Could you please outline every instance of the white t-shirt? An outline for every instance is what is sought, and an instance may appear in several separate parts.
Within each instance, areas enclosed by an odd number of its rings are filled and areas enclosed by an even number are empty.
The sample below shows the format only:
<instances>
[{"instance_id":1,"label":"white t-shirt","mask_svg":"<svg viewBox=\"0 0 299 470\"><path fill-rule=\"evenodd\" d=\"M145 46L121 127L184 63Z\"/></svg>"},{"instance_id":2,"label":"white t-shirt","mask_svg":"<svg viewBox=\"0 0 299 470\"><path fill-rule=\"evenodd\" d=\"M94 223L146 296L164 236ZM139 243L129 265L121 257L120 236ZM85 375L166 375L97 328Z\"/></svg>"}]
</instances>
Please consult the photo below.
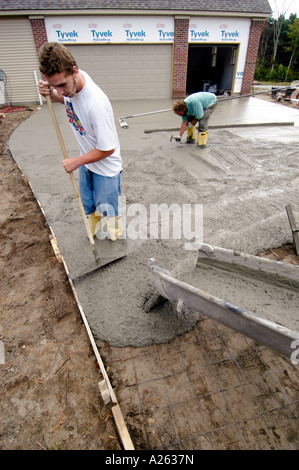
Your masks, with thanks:
<instances>
[{"instance_id":1,"label":"white t-shirt","mask_svg":"<svg viewBox=\"0 0 299 470\"><path fill-rule=\"evenodd\" d=\"M65 98L65 106L68 118L79 145L81 155L86 153L96 148L103 151L115 150L110 156L96 162L85 165L89 170L100 175L112 177L117 175L122 169L122 161L120 153L120 146L114 120L114 116L111 104L107 96L91 78L86 72L80 70L80 73L84 76L85 82L83 89L71 98Z\"/></svg>"}]
</instances>

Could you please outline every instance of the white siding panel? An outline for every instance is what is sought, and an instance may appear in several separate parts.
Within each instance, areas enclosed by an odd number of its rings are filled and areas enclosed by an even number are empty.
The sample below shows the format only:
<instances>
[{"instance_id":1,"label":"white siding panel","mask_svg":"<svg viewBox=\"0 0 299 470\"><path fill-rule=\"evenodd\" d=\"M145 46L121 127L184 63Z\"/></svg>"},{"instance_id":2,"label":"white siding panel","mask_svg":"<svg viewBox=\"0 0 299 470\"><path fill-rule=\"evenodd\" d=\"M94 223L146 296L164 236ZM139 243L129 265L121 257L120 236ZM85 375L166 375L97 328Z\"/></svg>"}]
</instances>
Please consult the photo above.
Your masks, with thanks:
<instances>
[{"instance_id":1,"label":"white siding panel","mask_svg":"<svg viewBox=\"0 0 299 470\"><path fill-rule=\"evenodd\" d=\"M39 99L34 78L34 69L39 74L38 70L39 68L37 55L30 20L22 18L2 18L0 20L0 69L5 73L5 86L9 101L11 105L22 104L26 104L39 101Z\"/></svg>"},{"instance_id":2,"label":"white siding panel","mask_svg":"<svg viewBox=\"0 0 299 470\"><path fill-rule=\"evenodd\" d=\"M148 44L150 45L100 45L69 45L67 46L77 61L80 68L86 71L108 96L110 100L153 99L171 99L172 53L172 45Z\"/></svg>"}]
</instances>

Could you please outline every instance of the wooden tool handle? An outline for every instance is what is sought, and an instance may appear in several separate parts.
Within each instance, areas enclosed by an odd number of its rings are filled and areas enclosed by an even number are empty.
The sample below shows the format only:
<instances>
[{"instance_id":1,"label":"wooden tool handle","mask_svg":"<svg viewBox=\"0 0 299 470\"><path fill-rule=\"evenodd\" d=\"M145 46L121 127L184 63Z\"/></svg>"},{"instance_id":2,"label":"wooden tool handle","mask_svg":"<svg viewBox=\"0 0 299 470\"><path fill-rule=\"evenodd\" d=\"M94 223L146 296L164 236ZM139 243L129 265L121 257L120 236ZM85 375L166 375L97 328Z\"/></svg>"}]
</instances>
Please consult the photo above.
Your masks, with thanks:
<instances>
[{"instance_id":1,"label":"wooden tool handle","mask_svg":"<svg viewBox=\"0 0 299 470\"><path fill-rule=\"evenodd\" d=\"M94 239L91 232L86 215L84 209L83 204L79 192L73 173L69 173L74 190L75 194L77 198L82 215L87 234L87 235L92 246L94 246ZM69 158L67 153L61 133L55 113L53 107L51 99L49 95L46 95L47 102L51 115L52 119L60 145L64 158L65 159Z\"/></svg>"}]
</instances>

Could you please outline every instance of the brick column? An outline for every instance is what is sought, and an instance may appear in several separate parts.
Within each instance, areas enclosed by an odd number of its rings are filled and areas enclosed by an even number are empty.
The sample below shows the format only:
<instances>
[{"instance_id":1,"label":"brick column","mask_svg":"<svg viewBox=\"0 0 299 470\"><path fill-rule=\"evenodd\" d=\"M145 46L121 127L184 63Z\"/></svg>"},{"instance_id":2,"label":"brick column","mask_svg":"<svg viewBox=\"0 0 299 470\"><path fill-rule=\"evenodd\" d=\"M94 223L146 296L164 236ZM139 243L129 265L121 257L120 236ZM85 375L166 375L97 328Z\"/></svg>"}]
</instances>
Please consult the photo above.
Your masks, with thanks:
<instances>
[{"instance_id":1,"label":"brick column","mask_svg":"<svg viewBox=\"0 0 299 470\"><path fill-rule=\"evenodd\" d=\"M256 20L252 20L251 25L248 46L246 59L243 80L242 84L241 95L245 94L249 94L251 92L258 53L260 39L262 30L264 25L264 21Z\"/></svg>"},{"instance_id":2,"label":"brick column","mask_svg":"<svg viewBox=\"0 0 299 470\"><path fill-rule=\"evenodd\" d=\"M43 44L48 42L48 40L45 25L44 18L35 18L31 17L33 18L29 18L31 23L34 39L37 52L38 54L40 49Z\"/></svg>"},{"instance_id":3,"label":"brick column","mask_svg":"<svg viewBox=\"0 0 299 470\"><path fill-rule=\"evenodd\" d=\"M185 98L186 94L187 69L188 51L188 39L189 23L189 19L185 17L186 18L175 18L174 38L173 71L172 98Z\"/></svg>"}]
</instances>

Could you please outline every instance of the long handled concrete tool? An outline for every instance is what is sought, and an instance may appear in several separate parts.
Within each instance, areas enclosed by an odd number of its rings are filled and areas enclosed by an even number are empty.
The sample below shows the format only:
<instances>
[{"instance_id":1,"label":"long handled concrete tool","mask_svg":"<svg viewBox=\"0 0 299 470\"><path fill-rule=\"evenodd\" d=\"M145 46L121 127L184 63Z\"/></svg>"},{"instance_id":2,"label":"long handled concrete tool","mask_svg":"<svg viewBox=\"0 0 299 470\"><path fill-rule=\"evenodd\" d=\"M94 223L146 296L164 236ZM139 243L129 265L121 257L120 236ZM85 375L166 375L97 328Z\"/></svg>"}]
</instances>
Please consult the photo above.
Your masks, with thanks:
<instances>
[{"instance_id":1,"label":"long handled concrete tool","mask_svg":"<svg viewBox=\"0 0 299 470\"><path fill-rule=\"evenodd\" d=\"M118 118L118 122L122 129L123 128L129 128L129 126L126 121L126 119L131 118L153 114L172 111L172 108L168 108L170 109L166 109L149 112L127 116L122 117ZM272 90L265 90L248 94L235 96L232 96L221 99L218 98L218 102L220 102L235 99L244 98L252 96L269 92L274 92L273 88ZM290 87L278 87L280 88L275 88L275 92L276 91L281 90L285 90ZM172 130L177 130L175 129L171 129ZM169 130L169 129L165 129L165 130Z\"/></svg>"},{"instance_id":2,"label":"long handled concrete tool","mask_svg":"<svg viewBox=\"0 0 299 470\"><path fill-rule=\"evenodd\" d=\"M122 128L130 128L125 120L129 118L133 118L157 113L168 112L172 110L172 108L170 108L168 109L161 110L149 112L138 114L136 114L128 116L120 117L118 120L119 123Z\"/></svg>"},{"instance_id":3,"label":"long handled concrete tool","mask_svg":"<svg viewBox=\"0 0 299 470\"><path fill-rule=\"evenodd\" d=\"M83 220L88 238L92 247L93 253L95 257L95 262L89 267L80 273L73 281L77 281L94 272L101 268L101 267L124 257L126 253L122 252L117 253L117 252L114 248L114 253L112 252L110 257L107 249L107 245L108 244L104 245L109 240L103 240L103 244L106 248L105 257L101 256L101 253L99 254L96 253L95 240L91 232L87 218L84 209L83 205L76 182L73 173L69 173L75 194L78 201ZM67 153L60 129L58 123L53 107L52 102L49 96L47 94L46 98L53 122L63 155L64 159L69 158ZM102 243L99 240L98 243Z\"/></svg>"},{"instance_id":4,"label":"long handled concrete tool","mask_svg":"<svg viewBox=\"0 0 299 470\"><path fill-rule=\"evenodd\" d=\"M82 201L79 192L73 173L69 173L75 194L77 198L81 212L84 223L86 230L87 235L92 246L94 249L94 239L92 235L84 209ZM51 115L52 119L60 145L63 155L64 159L68 159L68 155L64 143L60 130L58 123L53 107L51 99L48 94L46 97L47 102Z\"/></svg>"}]
</instances>

